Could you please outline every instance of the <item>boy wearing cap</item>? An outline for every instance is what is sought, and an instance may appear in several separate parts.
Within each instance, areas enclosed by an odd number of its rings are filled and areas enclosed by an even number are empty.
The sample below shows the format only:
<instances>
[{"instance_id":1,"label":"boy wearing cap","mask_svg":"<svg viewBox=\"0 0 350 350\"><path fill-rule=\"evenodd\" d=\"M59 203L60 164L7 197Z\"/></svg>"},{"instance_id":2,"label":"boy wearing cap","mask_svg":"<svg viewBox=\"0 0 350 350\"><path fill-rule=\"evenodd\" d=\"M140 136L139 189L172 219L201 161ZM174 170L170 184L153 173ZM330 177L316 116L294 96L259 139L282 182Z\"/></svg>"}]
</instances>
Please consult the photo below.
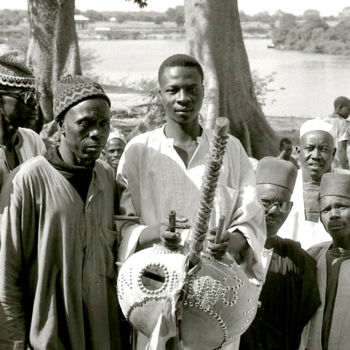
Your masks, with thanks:
<instances>
[{"instance_id":1,"label":"boy wearing cap","mask_svg":"<svg viewBox=\"0 0 350 350\"><path fill-rule=\"evenodd\" d=\"M102 152L103 158L114 170L116 174L118 166L122 154L126 145L126 142L123 137L120 133L119 131L114 131L109 134L109 136L107 142Z\"/></svg>"},{"instance_id":2,"label":"boy wearing cap","mask_svg":"<svg viewBox=\"0 0 350 350\"><path fill-rule=\"evenodd\" d=\"M27 160L45 152L45 146L38 134L31 130L23 127L33 120L38 119L38 105L37 94L35 91L35 79L30 70L25 65L23 55L18 51L12 50L0 57L0 189L9 173L21 163Z\"/></svg>"},{"instance_id":3,"label":"boy wearing cap","mask_svg":"<svg viewBox=\"0 0 350 350\"><path fill-rule=\"evenodd\" d=\"M260 350L265 349L274 350L298 350L301 334L304 327L313 315L320 303L316 277L316 262L303 250L298 242L278 237L277 233L280 227L286 219L293 204L290 200L293 191L297 173L296 167L290 162L275 157L265 157L259 161L256 172L258 195L265 209L265 215L267 230L267 238L265 246L272 255L265 282L260 295L260 305L256 316L253 322L246 332L241 336L240 350Z\"/></svg>"},{"instance_id":4,"label":"boy wearing cap","mask_svg":"<svg viewBox=\"0 0 350 350\"><path fill-rule=\"evenodd\" d=\"M322 176L320 191L320 201L321 221L332 239L331 242L323 243L310 248L309 253L317 260L317 276L321 300L321 305L305 330L306 338L304 349L313 350L343 350L349 348L350 340L350 231L350 174L343 174L329 173Z\"/></svg>"},{"instance_id":5,"label":"boy wearing cap","mask_svg":"<svg viewBox=\"0 0 350 350\"><path fill-rule=\"evenodd\" d=\"M299 156L301 167L298 173L292 199L294 204L289 216L279 231L278 235L282 237L292 239L300 242L302 247L306 249L315 244L329 240L329 236L320 221L318 198L321 178L326 173L331 172L332 161L336 150L334 146L332 125L321 119L313 119L305 122L300 129L300 143Z\"/></svg>"},{"instance_id":6,"label":"boy wearing cap","mask_svg":"<svg viewBox=\"0 0 350 350\"><path fill-rule=\"evenodd\" d=\"M58 83L54 100L54 111L61 137L60 146L49 149L43 156L38 156L24 163L13 176L11 183L7 183L1 197L0 300L0 348L27 349L68 349L72 350L91 349L121 349L120 341L116 290L115 252L116 236L113 220L115 199L114 195L115 179L111 167L97 159L108 137L110 126L110 101L100 85L82 76L66 76Z\"/></svg>"}]
</instances>

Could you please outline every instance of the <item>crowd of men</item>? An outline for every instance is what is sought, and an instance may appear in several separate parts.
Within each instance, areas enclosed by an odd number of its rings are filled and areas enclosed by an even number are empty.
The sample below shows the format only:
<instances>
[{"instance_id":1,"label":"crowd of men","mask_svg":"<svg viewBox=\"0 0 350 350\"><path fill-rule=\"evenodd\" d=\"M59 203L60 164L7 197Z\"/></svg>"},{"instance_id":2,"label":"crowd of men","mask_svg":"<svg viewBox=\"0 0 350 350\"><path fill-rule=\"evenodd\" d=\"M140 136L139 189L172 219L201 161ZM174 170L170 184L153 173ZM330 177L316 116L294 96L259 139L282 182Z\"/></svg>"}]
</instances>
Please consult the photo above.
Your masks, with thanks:
<instances>
[{"instance_id":1,"label":"crowd of men","mask_svg":"<svg viewBox=\"0 0 350 350\"><path fill-rule=\"evenodd\" d=\"M159 91L165 113L166 122L163 127L137 136L127 143L119 130L110 131L110 100L99 84L83 76L65 75L54 88L54 114L60 137L59 145L46 148L39 135L27 126L38 125L40 95L35 91L35 80L19 52L11 51L0 58L0 349L104 350L121 349L155 350L145 335L128 325L119 309L116 290L117 262L120 267L131 254L160 242L166 242L169 247L190 241L200 194L206 159L214 132L201 127L199 116L204 96L204 73L198 61L190 56L181 54L170 56L160 65L158 75ZM301 126L298 160L292 159L292 143L287 139L281 140L279 157L266 157L257 162L255 169L238 139L229 135L216 192L211 220L211 229L215 233L220 215L227 217L220 241L211 241L208 247L213 255L220 257L226 251L239 265L260 294L258 312L246 333L221 349L345 350L350 348L350 175L346 152L348 137L346 119L350 112L350 100L341 96L335 100L332 118L308 120ZM175 232L168 231L168 213L175 209L177 216ZM169 343L166 349L181 349L179 344L175 347Z\"/></svg>"}]
</instances>

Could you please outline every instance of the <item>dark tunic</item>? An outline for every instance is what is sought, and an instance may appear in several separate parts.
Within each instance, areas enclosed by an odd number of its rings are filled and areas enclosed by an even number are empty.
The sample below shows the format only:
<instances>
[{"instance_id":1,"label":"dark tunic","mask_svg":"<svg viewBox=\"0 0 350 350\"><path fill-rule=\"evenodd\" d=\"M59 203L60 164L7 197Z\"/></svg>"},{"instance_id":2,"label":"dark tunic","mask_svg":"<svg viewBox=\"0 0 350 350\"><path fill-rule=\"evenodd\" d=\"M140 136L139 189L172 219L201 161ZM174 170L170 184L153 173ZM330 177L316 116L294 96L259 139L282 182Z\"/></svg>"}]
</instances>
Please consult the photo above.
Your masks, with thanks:
<instances>
[{"instance_id":1,"label":"dark tunic","mask_svg":"<svg viewBox=\"0 0 350 350\"><path fill-rule=\"evenodd\" d=\"M316 261L301 248L300 243L287 239L283 239L279 237L274 237L268 240L267 248L273 248L273 253L266 280L261 292L260 299L261 305L258 310L256 317L246 333L241 336L240 350L248 349L291 350L298 349L301 334L304 327L313 315L320 304L320 300L316 277Z\"/></svg>"}]
</instances>

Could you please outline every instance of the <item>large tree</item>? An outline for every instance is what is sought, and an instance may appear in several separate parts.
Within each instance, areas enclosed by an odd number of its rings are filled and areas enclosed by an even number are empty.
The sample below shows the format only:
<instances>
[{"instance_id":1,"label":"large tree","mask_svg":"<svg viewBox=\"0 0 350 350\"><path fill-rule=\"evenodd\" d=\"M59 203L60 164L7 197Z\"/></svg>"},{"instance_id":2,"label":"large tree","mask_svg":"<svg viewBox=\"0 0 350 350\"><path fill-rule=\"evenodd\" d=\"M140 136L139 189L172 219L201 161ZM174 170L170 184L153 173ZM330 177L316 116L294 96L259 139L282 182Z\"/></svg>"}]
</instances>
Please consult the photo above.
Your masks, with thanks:
<instances>
[{"instance_id":1,"label":"large tree","mask_svg":"<svg viewBox=\"0 0 350 350\"><path fill-rule=\"evenodd\" d=\"M78 43L74 19L75 0L28 0L28 7L30 30L30 37L27 58L29 64L32 68L37 79L38 89L41 94L41 106L44 114L45 122L53 120L52 96L55 84L65 73L77 74L81 74L81 72Z\"/></svg>"},{"instance_id":2,"label":"large tree","mask_svg":"<svg viewBox=\"0 0 350 350\"><path fill-rule=\"evenodd\" d=\"M261 158L266 155L277 154L277 142L275 134L269 125L259 105L255 94L247 55L243 40L238 8L236 0L185 0L185 18L186 36L189 52L200 61L204 69L205 77L205 99L203 109L203 116L207 127L213 127L216 116L227 116L230 121L230 130L232 134L239 138L248 154L257 158Z\"/></svg>"}]
</instances>

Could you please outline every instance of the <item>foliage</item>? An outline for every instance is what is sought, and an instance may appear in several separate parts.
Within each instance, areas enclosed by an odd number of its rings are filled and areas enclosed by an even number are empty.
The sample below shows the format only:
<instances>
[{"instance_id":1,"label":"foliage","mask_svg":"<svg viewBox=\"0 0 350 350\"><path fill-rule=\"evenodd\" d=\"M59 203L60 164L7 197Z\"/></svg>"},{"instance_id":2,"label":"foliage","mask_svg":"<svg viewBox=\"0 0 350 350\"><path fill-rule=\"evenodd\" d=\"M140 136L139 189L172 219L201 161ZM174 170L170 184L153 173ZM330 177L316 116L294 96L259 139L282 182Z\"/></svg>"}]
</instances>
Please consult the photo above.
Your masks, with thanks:
<instances>
[{"instance_id":1,"label":"foliage","mask_svg":"<svg viewBox=\"0 0 350 350\"><path fill-rule=\"evenodd\" d=\"M337 25L330 27L327 23L325 19L320 17L315 13L310 10L299 20L294 16L286 14L280 19L279 25L274 28L273 33L273 42L276 47L285 49L298 50L321 53L350 55L350 17L347 17L341 20Z\"/></svg>"},{"instance_id":2,"label":"foliage","mask_svg":"<svg viewBox=\"0 0 350 350\"><path fill-rule=\"evenodd\" d=\"M3 9L5 10L0 10L0 26L9 25L18 25L22 22L27 18L27 11L25 10L15 10Z\"/></svg>"},{"instance_id":3,"label":"foliage","mask_svg":"<svg viewBox=\"0 0 350 350\"><path fill-rule=\"evenodd\" d=\"M165 14L167 18L169 21L173 21L179 26L183 26L185 22L185 17L184 6L177 6L174 8L168 8Z\"/></svg>"}]
</instances>

